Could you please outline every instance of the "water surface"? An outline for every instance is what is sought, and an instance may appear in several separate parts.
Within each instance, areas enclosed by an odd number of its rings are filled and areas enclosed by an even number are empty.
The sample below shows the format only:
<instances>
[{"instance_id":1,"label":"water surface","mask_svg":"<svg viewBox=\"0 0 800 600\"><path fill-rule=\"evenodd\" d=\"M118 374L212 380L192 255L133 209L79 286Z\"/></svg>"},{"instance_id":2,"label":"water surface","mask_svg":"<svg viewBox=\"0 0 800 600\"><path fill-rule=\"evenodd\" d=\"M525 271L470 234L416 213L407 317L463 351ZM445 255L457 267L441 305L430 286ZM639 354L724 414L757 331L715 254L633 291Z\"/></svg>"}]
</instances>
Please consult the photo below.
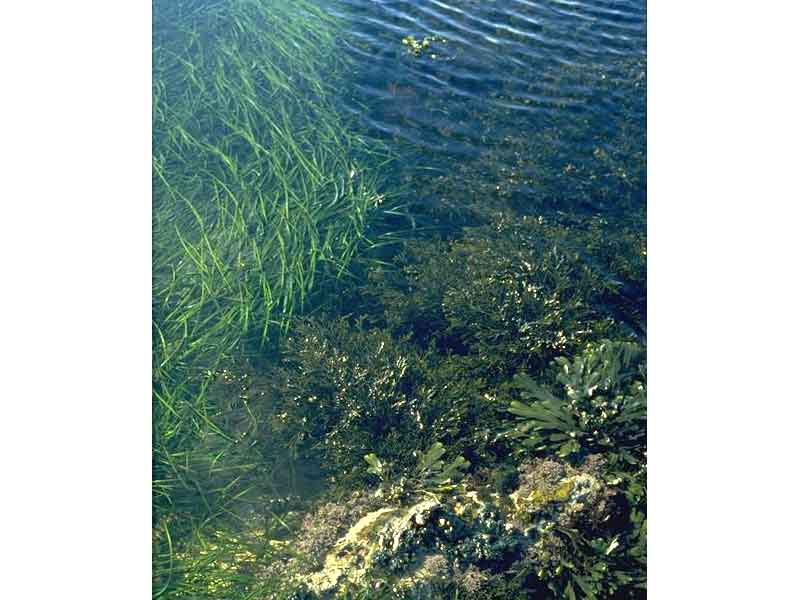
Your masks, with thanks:
<instances>
[{"instance_id":1,"label":"water surface","mask_svg":"<svg viewBox=\"0 0 800 600\"><path fill-rule=\"evenodd\" d=\"M645 2L636 1L452 1L348 1L331 4L332 9L348 16L351 29L341 48L356 59L353 85L345 92L344 105L371 135L384 138L403 153L406 165L437 170L451 179L445 187L449 197L441 199L441 189L424 187L422 202L456 205L461 201L497 200L498 195L522 210L571 209L581 205L595 211L608 212L645 202ZM415 56L400 42L409 34L416 39L435 38L420 56ZM426 175L409 169L408 176L418 190Z\"/></svg>"},{"instance_id":2,"label":"water surface","mask_svg":"<svg viewBox=\"0 0 800 600\"><path fill-rule=\"evenodd\" d=\"M387 144L400 159L392 167L390 185L405 184L418 204L450 211L467 202L534 212L580 209L609 215L641 208L645 203L646 2L639 0L540 0L318 0L325 11L343 17L346 27L338 48L354 62L348 80L339 83L341 110L352 117L362 132ZM186 0L164 7L156 6L154 43L174 28L210 8L224 7L224 0ZM408 35L419 41L430 38L428 47L416 57L402 41Z\"/></svg>"}]
</instances>

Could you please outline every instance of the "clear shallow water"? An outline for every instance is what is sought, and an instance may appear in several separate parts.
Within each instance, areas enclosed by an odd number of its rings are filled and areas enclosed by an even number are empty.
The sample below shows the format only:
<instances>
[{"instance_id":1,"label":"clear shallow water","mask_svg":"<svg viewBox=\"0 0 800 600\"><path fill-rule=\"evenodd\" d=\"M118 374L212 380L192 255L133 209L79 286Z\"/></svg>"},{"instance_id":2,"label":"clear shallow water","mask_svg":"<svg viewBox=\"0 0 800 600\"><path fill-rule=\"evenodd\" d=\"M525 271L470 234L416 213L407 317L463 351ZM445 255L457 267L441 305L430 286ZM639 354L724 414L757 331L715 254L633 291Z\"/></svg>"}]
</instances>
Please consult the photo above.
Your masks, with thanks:
<instances>
[{"instance_id":1,"label":"clear shallow water","mask_svg":"<svg viewBox=\"0 0 800 600\"><path fill-rule=\"evenodd\" d=\"M487 145L499 144L512 127L517 131L536 131L564 114L577 119L602 117L608 127L618 114L622 90L631 74L640 79L644 73L630 73L623 68L645 55L644 7L638 2L494 2L478 1L368 2L349 0L345 3L353 20L352 38L343 41L343 48L359 58L351 109L377 130L409 140L423 148L449 151L456 155L474 155ZM408 34L421 38L427 35L445 39L447 43L436 43L418 59L412 59L399 42ZM504 127L481 128L487 114L506 117ZM360 102L366 99L371 113L362 115Z\"/></svg>"},{"instance_id":2,"label":"clear shallow water","mask_svg":"<svg viewBox=\"0 0 800 600\"><path fill-rule=\"evenodd\" d=\"M318 0L313 4L338 19L335 48L349 59L347 72L331 74L333 107L365 144L391 156L390 162L376 165L380 191L402 205L404 216L392 224L406 237L423 236L430 230L457 236L461 226L486 224L499 214L569 215L576 219L601 217L643 234L646 197L646 14L644 1L488 0ZM166 71L159 65L156 87L159 97L168 99L154 126L154 154L159 157L163 144L172 148L158 169L179 172L177 204L153 214L156 235L154 315L173 326L177 340L165 342L164 357L195 347L209 349L205 355L188 354L182 367L194 373L211 369L208 356L239 344L235 336L211 343L205 332L231 331L258 318L258 301L241 311L227 289L230 275L245 282L233 296L250 294L246 277L279 268L271 256L258 257L259 268L241 255L250 245L275 239L269 222L242 222L240 228L220 234L218 256L201 257L211 246L204 229L229 218L208 198L234 196L227 185L239 185L241 195L271 184L268 173L238 172L224 185L226 166L191 159L205 143L224 144L235 161L239 148L247 155L250 147L228 143L234 112L217 118L202 89L219 85L213 81L196 81L195 75L218 58L202 49L214 45L207 14L225 15L227 0L179 0L154 4L154 61L169 55ZM245 53L254 64L236 64L215 73L236 80L236 69L256 72L257 60L292 66L291 40L286 50L259 49ZM299 71L276 89L293 97L318 93ZM273 81L255 95L268 122ZM173 190L154 186L154 205L160 206ZM217 268L223 280L219 300L211 293ZM287 257L306 254L302 234ZM223 113L229 109L224 91L214 101ZM196 141L183 147L181 139L187 127ZM347 181L350 167L344 162L335 167ZM199 235L194 250L188 251L184 239ZM407 38L428 44L415 53ZM182 279L197 287L175 292ZM193 261L207 261L203 271L193 272ZM299 18L302 29L311 24L304 13ZM183 323L195 323L195 331L186 332ZM642 289L629 292L641 303ZM193 306L205 303L204 312L194 312ZM198 226L195 209L207 223ZM222 315L220 303L234 306ZM173 61L173 47L184 54ZM183 198L197 205L187 211ZM176 238L175 223L185 232ZM268 161L255 170L269 170ZM642 335L641 324L631 325Z\"/></svg>"},{"instance_id":3,"label":"clear shallow water","mask_svg":"<svg viewBox=\"0 0 800 600\"><path fill-rule=\"evenodd\" d=\"M347 16L352 28L341 47L357 60L352 88L346 91L344 105L371 135L387 139L394 148L404 149L405 165L436 169L470 182L451 181L446 187L448 207L474 195L476 190L489 196L507 196L518 209L565 209L581 204L606 212L644 200L646 14L644 2L486 1L377 1L346 0L333 6ZM407 174L426 203L442 202L441 187L427 188L429 173ZM408 52L401 40L406 36L437 38L419 57Z\"/></svg>"},{"instance_id":4,"label":"clear shallow water","mask_svg":"<svg viewBox=\"0 0 800 600\"><path fill-rule=\"evenodd\" d=\"M642 0L603 1L529 0L319 0L318 5L343 18L347 28L338 42L340 50L354 62L352 70L340 85L338 100L343 114L349 115L363 134L386 143L399 160L393 163L386 186L407 189L409 201L422 213L435 211L437 220L450 217L466 204L528 212L578 210L611 215L641 208L645 202L646 48L646 5ZM225 1L197 0L155 7L154 44L210 7L224 7ZM433 38L429 46L416 57L402 41L407 36Z\"/></svg>"},{"instance_id":5,"label":"clear shallow water","mask_svg":"<svg viewBox=\"0 0 800 600\"><path fill-rule=\"evenodd\" d=\"M597 310L628 327L622 336L644 339L645 84L645 11L643 2L419 1L315 0L322 15L297 0L167 0L154 6L154 259L154 504L158 522L158 587L175 585L173 545L165 531L189 540L196 522L207 527L209 516L269 520L272 503L308 501L334 479L319 460L303 456L306 416L299 437L276 442L292 410L274 415L271 407L300 398L308 391L292 378L305 371L281 361L283 335L297 327L295 316L310 312L332 322L342 315L370 317L369 295L379 259L397 259L415 238L429 237L430 259L453 249L435 238L458 239L465 225L498 232L509 223L536 232L508 246L491 234L474 248L504 247L502 259L516 260L517 246L537 247L532 262L555 254L539 245L555 243L577 267L554 287L572 290L583 270L595 272L594 287L615 291L596 300ZM429 314L403 316L402 329L427 328ZM454 273L473 278L461 257L451 257ZM367 443L350 452L360 462ZM468 352L462 342L444 351ZM490 301L482 319L497 309ZM439 282L422 280L426 291ZM483 279L473 292L481 299Z\"/></svg>"}]
</instances>

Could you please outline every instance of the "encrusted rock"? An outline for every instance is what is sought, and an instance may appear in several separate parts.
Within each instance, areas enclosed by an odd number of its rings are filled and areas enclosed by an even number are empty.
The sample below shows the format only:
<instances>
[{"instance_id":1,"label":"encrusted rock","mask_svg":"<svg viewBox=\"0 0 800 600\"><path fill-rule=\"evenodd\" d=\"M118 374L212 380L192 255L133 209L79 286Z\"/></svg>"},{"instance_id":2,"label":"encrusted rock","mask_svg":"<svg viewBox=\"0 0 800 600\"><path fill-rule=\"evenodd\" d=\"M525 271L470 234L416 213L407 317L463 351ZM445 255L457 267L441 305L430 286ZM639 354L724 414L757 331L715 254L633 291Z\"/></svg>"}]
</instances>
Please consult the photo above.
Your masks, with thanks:
<instances>
[{"instance_id":1,"label":"encrusted rock","mask_svg":"<svg viewBox=\"0 0 800 600\"><path fill-rule=\"evenodd\" d=\"M508 497L511 501L511 521L518 528L529 534L534 530L542 531L554 522L565 527L573 527L580 518L602 519L607 497L605 485L596 475L581 471L562 463L546 459L542 459L524 463L520 469L520 487Z\"/></svg>"},{"instance_id":2,"label":"encrusted rock","mask_svg":"<svg viewBox=\"0 0 800 600\"><path fill-rule=\"evenodd\" d=\"M431 595L437 586L445 586L452 577L452 570L449 561L442 554L433 554L420 557L416 563L407 574L398 580L394 587L399 591L412 592L414 598L423 598Z\"/></svg>"},{"instance_id":3,"label":"encrusted rock","mask_svg":"<svg viewBox=\"0 0 800 600\"><path fill-rule=\"evenodd\" d=\"M383 551L397 552L401 546L406 532L425 525L440 503L432 498L427 498L408 508L384 508L371 512L359 520L334 546L326 557L323 569L309 577L308 586L311 591L319 594L331 591L344 583L355 585L363 583L367 574L375 565L376 554Z\"/></svg>"},{"instance_id":4,"label":"encrusted rock","mask_svg":"<svg viewBox=\"0 0 800 600\"><path fill-rule=\"evenodd\" d=\"M489 487L476 485L474 490L467 481L458 492L440 496L426 495L409 506L378 506L385 498L372 494L368 503L361 496L349 507L323 506L305 523L307 531L319 531L331 517L348 515L351 526L345 530L340 523L320 537L324 542L324 549L316 551L314 563L295 571L291 579L316 598L346 597L349 592L383 589L401 597L434 598L443 589L454 584L468 593L481 595L496 575L515 562L534 572L554 573L570 551L557 534L558 529L593 530L608 518L613 493L603 481L594 464L578 468L551 459L533 459L519 467L519 485L511 495L498 494Z\"/></svg>"}]
</instances>

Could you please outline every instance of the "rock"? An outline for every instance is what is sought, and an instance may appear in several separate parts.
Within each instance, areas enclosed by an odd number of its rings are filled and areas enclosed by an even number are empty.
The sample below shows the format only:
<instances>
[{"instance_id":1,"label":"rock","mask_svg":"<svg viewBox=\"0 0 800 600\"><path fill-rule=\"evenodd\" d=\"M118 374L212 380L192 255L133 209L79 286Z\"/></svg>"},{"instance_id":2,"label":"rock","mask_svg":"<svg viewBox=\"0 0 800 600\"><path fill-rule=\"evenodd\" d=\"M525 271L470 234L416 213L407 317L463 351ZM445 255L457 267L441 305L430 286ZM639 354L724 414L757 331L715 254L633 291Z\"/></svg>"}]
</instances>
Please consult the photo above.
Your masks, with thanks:
<instances>
[{"instance_id":1,"label":"rock","mask_svg":"<svg viewBox=\"0 0 800 600\"><path fill-rule=\"evenodd\" d=\"M432 596L436 587L445 585L451 580L453 573L450 563L444 555L438 553L422 556L410 570L408 574L399 579L394 586L395 590L406 592L415 598L424 598Z\"/></svg>"},{"instance_id":2,"label":"rock","mask_svg":"<svg viewBox=\"0 0 800 600\"><path fill-rule=\"evenodd\" d=\"M520 469L520 487L509 496L511 503L511 523L527 535L531 535L536 531L542 532L554 523L567 528L574 527L578 520L587 517L594 519L601 519L606 506L606 486L596 475L578 470L566 464L546 459L542 459L524 463Z\"/></svg>"},{"instance_id":3,"label":"rock","mask_svg":"<svg viewBox=\"0 0 800 600\"><path fill-rule=\"evenodd\" d=\"M437 597L439 591L454 584L467 593L478 594L477 590L498 585L500 574L513 564L523 565L525 569L556 577L558 567L568 556L570 549L559 536L558 530L593 531L608 519L613 493L593 468L577 468L556 460L532 459L519 467L519 485L511 495L492 493L491 488L465 483L458 492L437 497L425 495L409 506L375 506L360 500L343 512L330 507L316 512L316 518L347 513L352 526L345 531L340 525L336 541L328 534L325 549L319 553L320 560L309 569L296 571L292 579L314 597L342 598L353 592L373 594L379 588L401 597L420 599ZM307 531L317 531L321 528L311 522ZM380 502L382 497L372 494L372 502Z\"/></svg>"},{"instance_id":4,"label":"rock","mask_svg":"<svg viewBox=\"0 0 800 600\"><path fill-rule=\"evenodd\" d=\"M406 532L425 525L440 503L432 498L427 498L408 508L384 508L371 512L359 520L334 546L326 557L323 570L310 576L308 582L309 591L319 594L329 592L346 583L356 586L364 583L367 573L374 568L376 555L381 552L397 552L403 543Z\"/></svg>"}]
</instances>

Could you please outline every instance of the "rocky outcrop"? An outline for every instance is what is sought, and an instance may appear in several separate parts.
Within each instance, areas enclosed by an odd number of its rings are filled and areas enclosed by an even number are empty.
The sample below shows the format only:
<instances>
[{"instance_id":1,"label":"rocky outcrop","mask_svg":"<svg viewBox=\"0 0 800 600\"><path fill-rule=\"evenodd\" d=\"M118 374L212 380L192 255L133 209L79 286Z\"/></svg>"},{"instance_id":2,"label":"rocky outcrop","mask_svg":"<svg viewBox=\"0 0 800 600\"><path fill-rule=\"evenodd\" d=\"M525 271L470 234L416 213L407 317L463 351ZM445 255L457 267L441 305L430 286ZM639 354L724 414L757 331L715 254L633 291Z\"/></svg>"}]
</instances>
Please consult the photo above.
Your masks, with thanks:
<instances>
[{"instance_id":1,"label":"rocky outcrop","mask_svg":"<svg viewBox=\"0 0 800 600\"><path fill-rule=\"evenodd\" d=\"M350 588L364 584L369 573L377 570L380 559L399 552L409 537L408 533L425 527L440 504L437 499L427 498L407 508L381 508L362 517L347 533L344 537L337 541L326 557L323 569L317 573L312 574L307 581L309 590L319 595L341 587Z\"/></svg>"},{"instance_id":2,"label":"rocky outcrop","mask_svg":"<svg viewBox=\"0 0 800 600\"><path fill-rule=\"evenodd\" d=\"M514 563L527 562L532 569L549 569L565 549L553 529L592 527L606 519L612 506L613 493L592 468L579 469L557 461L541 459L524 463L519 470L519 484L512 494L503 495L484 489L471 489L467 481L457 493L441 497L427 494L407 506L383 506L363 514L325 553L322 567L312 573L295 573L293 579L313 597L324 598L341 597L354 590L388 588L403 598L403 594L416 598L435 597L436 590L456 586L468 593L485 587L492 577Z\"/></svg>"}]
</instances>

